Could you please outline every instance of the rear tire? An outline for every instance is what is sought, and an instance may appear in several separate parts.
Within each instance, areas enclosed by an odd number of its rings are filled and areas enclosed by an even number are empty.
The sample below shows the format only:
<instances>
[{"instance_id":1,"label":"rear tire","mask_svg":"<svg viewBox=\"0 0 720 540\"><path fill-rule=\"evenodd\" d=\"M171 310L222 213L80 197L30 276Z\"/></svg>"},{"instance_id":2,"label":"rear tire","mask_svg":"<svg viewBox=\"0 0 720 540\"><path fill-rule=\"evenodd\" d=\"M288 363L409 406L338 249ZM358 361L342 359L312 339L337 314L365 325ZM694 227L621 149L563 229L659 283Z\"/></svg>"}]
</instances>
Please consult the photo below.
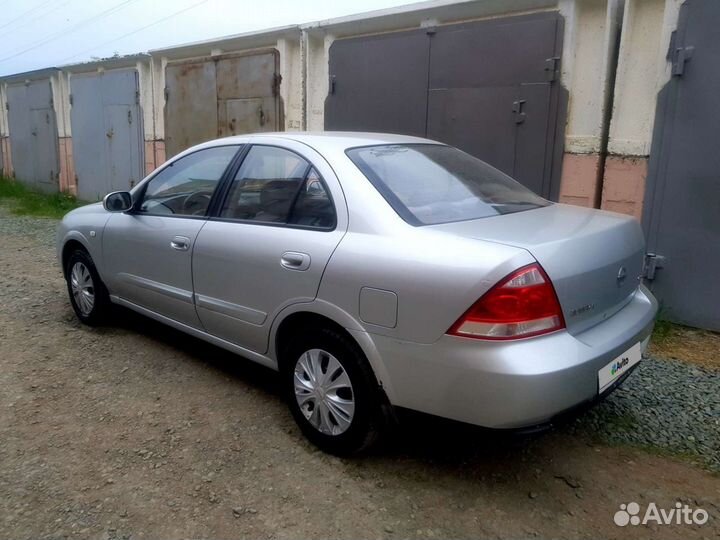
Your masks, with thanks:
<instances>
[{"instance_id":1,"label":"rear tire","mask_svg":"<svg viewBox=\"0 0 720 540\"><path fill-rule=\"evenodd\" d=\"M65 274L70 302L79 320L86 325L95 326L100 324L107 320L111 306L108 292L99 275L90 255L85 250L77 249L70 256L67 261Z\"/></svg>"},{"instance_id":2,"label":"rear tire","mask_svg":"<svg viewBox=\"0 0 720 540\"><path fill-rule=\"evenodd\" d=\"M365 452L378 443L388 421L386 399L363 353L353 341L339 332L326 328L317 328L295 335L283 350L281 357L283 385L292 414L303 433L310 441L324 451L332 454L344 456Z\"/></svg>"}]
</instances>

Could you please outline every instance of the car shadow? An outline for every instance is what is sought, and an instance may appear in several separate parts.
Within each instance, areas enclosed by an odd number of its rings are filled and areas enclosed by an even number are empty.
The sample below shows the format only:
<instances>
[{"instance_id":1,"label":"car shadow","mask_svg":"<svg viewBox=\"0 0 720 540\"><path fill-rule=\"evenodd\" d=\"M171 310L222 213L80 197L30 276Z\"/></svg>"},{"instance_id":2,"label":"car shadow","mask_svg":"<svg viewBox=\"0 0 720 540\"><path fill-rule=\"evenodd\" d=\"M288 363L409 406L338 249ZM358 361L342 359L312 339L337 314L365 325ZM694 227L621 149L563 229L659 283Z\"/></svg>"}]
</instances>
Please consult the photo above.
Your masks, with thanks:
<instances>
[{"instance_id":1,"label":"car shadow","mask_svg":"<svg viewBox=\"0 0 720 540\"><path fill-rule=\"evenodd\" d=\"M364 458L366 464L379 460L415 460L440 466L474 462L487 465L513 462L543 443L548 431L525 433L486 429L475 426L405 409L397 409L395 413L397 422L393 425L384 438L384 443ZM114 315L109 325L100 332L121 330L140 335L164 345L178 350L222 375L260 391L270 399L283 400L279 376L276 371L163 324L126 308L115 306ZM305 439L297 428L295 435L311 452L313 448Z\"/></svg>"}]
</instances>

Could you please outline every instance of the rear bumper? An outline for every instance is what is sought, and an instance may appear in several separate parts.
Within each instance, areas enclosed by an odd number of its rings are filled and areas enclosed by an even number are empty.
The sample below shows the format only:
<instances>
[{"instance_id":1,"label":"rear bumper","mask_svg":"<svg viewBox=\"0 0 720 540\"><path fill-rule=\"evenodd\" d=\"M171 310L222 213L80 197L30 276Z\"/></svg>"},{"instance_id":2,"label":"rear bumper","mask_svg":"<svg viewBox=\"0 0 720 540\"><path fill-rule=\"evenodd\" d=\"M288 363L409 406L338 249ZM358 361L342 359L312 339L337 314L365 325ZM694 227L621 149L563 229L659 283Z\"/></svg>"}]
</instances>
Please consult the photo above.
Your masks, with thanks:
<instances>
[{"instance_id":1,"label":"rear bumper","mask_svg":"<svg viewBox=\"0 0 720 540\"><path fill-rule=\"evenodd\" d=\"M393 405L490 428L522 428L540 425L567 411L599 398L598 387L598 370L636 343L642 342L644 352L653 328L658 305L651 293L642 285L627 305L608 320L574 336L565 331L514 342L482 341L445 335L434 344L426 345L400 341L376 335L371 336L389 380L383 382ZM604 395L616 388L616 383Z\"/></svg>"}]
</instances>

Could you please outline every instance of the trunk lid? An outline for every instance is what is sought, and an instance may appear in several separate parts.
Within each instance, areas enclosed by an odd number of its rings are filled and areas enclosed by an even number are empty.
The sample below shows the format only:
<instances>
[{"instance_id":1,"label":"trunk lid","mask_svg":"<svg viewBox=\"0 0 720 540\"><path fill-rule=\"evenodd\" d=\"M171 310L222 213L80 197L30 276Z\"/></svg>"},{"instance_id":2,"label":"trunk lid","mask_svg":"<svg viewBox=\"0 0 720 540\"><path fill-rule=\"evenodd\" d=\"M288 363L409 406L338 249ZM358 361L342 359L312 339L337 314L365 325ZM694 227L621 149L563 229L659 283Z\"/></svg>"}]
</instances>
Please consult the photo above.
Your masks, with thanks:
<instances>
[{"instance_id":1,"label":"trunk lid","mask_svg":"<svg viewBox=\"0 0 720 540\"><path fill-rule=\"evenodd\" d=\"M645 251L644 237L639 223L632 217L609 212L559 204L554 204L546 207L493 217L431 226L432 228L463 236L523 248L530 252L542 266L552 281L559 299L568 331L572 334L577 334L612 316L629 302L640 281Z\"/></svg>"}]
</instances>

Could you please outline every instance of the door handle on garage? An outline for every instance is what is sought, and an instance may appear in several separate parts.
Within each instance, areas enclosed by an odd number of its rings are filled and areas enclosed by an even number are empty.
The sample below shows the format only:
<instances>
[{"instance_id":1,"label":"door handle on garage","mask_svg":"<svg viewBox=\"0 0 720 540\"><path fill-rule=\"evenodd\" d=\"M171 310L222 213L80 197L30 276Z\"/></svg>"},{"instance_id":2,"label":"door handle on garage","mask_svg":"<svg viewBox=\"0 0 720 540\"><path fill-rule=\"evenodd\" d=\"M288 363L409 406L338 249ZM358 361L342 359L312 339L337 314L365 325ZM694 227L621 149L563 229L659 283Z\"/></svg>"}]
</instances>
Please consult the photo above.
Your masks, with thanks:
<instances>
[{"instance_id":1,"label":"door handle on garage","mask_svg":"<svg viewBox=\"0 0 720 540\"><path fill-rule=\"evenodd\" d=\"M189 250L190 242L189 238L181 236L176 236L170 241L170 246L174 249L181 251L185 251Z\"/></svg>"},{"instance_id":2,"label":"door handle on garage","mask_svg":"<svg viewBox=\"0 0 720 540\"><path fill-rule=\"evenodd\" d=\"M307 270L310 266L311 260L308 254L297 252L285 252L282 256L280 262L282 266L288 269L302 271Z\"/></svg>"}]
</instances>

